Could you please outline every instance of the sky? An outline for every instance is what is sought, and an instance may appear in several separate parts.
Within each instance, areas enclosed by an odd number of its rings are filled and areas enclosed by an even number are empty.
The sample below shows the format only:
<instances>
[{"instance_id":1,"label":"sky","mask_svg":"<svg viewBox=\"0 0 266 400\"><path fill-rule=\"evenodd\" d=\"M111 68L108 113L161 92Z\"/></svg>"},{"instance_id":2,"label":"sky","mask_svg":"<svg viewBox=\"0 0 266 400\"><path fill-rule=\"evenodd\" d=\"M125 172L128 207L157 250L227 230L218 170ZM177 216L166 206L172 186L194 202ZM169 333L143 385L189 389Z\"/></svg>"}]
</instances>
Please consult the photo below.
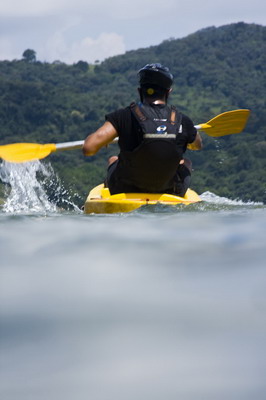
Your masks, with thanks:
<instances>
[{"instance_id":1,"label":"sky","mask_svg":"<svg viewBox=\"0 0 266 400\"><path fill-rule=\"evenodd\" d=\"M27 49L35 50L37 60L44 62L60 61L71 65L81 60L93 63L128 51L160 44L163 40L182 38L201 29L213 26L217 27L238 22L254 23L266 26L266 0L245 1L241 0L138 0L131 1L123 0L0 0L0 60L8 60L21 59L23 52Z\"/></svg>"}]
</instances>

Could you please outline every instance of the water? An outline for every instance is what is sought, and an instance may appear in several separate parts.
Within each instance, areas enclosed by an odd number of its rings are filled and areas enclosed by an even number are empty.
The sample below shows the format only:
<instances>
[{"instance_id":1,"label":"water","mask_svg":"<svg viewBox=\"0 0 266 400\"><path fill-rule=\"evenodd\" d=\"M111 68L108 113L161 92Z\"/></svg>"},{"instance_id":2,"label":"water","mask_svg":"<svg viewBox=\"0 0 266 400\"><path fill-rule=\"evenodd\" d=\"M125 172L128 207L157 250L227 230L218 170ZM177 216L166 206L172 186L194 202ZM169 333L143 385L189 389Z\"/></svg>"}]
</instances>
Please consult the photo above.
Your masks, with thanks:
<instances>
[{"instance_id":1,"label":"water","mask_svg":"<svg viewBox=\"0 0 266 400\"><path fill-rule=\"evenodd\" d=\"M13 181L0 215L0 314L1 330L0 353L0 399L7 400L131 400L135 399L204 400L262 400L266 398L265 372L266 368L266 275L265 271L266 241L266 209L264 205L224 199L207 192L202 195L204 202L196 206L147 208L125 215L83 215L74 204L72 209L63 210L50 201L41 183L38 187L36 172L41 166L26 166L29 175L17 171L18 181ZM26 200L18 182L23 180L28 176L27 188L37 187L39 201L32 202L33 195ZM10 180L10 172L14 168L2 163L2 179ZM55 179L50 169L46 177ZM65 193L67 205L72 200ZM14 201L14 196L19 196L19 202Z\"/></svg>"}]
</instances>

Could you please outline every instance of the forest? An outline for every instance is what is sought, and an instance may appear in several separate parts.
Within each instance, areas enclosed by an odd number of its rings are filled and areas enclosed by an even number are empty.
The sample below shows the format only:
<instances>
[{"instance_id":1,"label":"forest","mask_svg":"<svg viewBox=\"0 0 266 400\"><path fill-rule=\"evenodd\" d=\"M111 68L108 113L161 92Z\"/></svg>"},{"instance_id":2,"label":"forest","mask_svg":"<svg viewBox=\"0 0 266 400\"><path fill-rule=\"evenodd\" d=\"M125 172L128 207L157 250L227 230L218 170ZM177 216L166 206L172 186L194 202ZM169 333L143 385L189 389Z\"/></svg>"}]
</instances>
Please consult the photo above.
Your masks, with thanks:
<instances>
[{"instance_id":1,"label":"forest","mask_svg":"<svg viewBox=\"0 0 266 400\"><path fill-rule=\"evenodd\" d=\"M240 22L219 27L209 27L181 39L169 38L158 45L127 52L122 55L109 58L100 63L90 64L81 60L71 66L56 60L52 63L40 62L34 49L26 49L19 60L0 61L0 144L23 142L46 143L58 143L83 139L103 123L107 113L126 106L133 101L138 101L138 88L137 71L147 63L159 62L169 67L174 76L174 87L169 102L191 118L195 124L206 122L222 112L242 108L252 110L246 129L241 133L222 137L218 139L210 137L202 133L204 148L201 152L187 151L186 156L192 160L194 169L191 187L200 194L208 190L220 196L249 201L266 202L266 156L266 115L265 111L266 85L266 27L259 25ZM105 176L108 155L119 153L118 145L112 144L92 157L84 157L80 150L54 153L41 162L51 163L63 185L75 192L81 202L93 186L102 182ZM4 187L0 183L0 193Z\"/></svg>"}]
</instances>

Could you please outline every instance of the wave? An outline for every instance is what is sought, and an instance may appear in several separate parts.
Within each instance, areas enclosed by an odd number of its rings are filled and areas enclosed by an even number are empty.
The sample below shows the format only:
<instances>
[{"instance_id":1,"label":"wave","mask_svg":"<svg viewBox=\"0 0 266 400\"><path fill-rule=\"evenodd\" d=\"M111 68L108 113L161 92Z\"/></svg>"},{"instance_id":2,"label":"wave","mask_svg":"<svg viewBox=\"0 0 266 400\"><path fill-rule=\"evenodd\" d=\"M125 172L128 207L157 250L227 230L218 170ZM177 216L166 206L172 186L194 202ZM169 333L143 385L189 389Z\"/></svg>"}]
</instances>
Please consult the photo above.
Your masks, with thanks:
<instances>
[{"instance_id":1,"label":"wave","mask_svg":"<svg viewBox=\"0 0 266 400\"><path fill-rule=\"evenodd\" d=\"M71 198L72 194L64 188L58 177L49 163L45 164L37 160L33 162L21 163L17 164L4 161L0 164L0 178L5 185L5 199L2 208L2 212L15 214L20 213L54 213L60 210L79 210Z\"/></svg>"},{"instance_id":2,"label":"wave","mask_svg":"<svg viewBox=\"0 0 266 400\"><path fill-rule=\"evenodd\" d=\"M221 197L209 191L206 191L200 195L200 197L204 202L219 205L238 206L261 206L265 205L261 202L247 201L245 202L240 199L230 199L225 197Z\"/></svg>"}]
</instances>

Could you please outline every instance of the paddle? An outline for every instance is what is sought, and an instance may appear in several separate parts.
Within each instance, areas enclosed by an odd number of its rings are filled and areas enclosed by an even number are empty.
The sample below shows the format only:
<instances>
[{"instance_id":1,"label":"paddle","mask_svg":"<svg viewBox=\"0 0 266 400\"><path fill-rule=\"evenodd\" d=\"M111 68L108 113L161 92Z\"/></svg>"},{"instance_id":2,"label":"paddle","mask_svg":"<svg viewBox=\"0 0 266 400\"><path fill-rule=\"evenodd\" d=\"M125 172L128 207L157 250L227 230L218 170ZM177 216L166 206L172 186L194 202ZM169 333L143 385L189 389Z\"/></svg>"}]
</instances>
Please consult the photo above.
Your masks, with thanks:
<instances>
[{"instance_id":1,"label":"paddle","mask_svg":"<svg viewBox=\"0 0 266 400\"><path fill-rule=\"evenodd\" d=\"M38 159L42 159L54 152L58 151L78 149L82 148L84 141L72 141L74 142L69 142L54 144L55 143L46 144L24 143L17 143L4 145L0 146L0 158L10 162L18 162L16 163L26 162ZM214 137L218 137L230 134L240 133L244 129L250 113L250 110L244 109L239 109L220 114L209 121L195 126L196 129L204 131L208 135Z\"/></svg>"},{"instance_id":2,"label":"paddle","mask_svg":"<svg viewBox=\"0 0 266 400\"><path fill-rule=\"evenodd\" d=\"M242 132L246 124L250 114L250 110L246 109L238 109L240 110L235 110L223 113L215 117L206 123L200 124L195 126L197 130L202 130L210 136L215 137L219 137L223 136Z\"/></svg>"},{"instance_id":3,"label":"paddle","mask_svg":"<svg viewBox=\"0 0 266 400\"><path fill-rule=\"evenodd\" d=\"M58 151L78 149L82 148L84 141L75 141L73 142L68 142L56 144L52 143L48 144L26 143L17 143L5 145L0 146L0 158L4 159L5 161L21 163L45 158L52 153Z\"/></svg>"}]
</instances>

